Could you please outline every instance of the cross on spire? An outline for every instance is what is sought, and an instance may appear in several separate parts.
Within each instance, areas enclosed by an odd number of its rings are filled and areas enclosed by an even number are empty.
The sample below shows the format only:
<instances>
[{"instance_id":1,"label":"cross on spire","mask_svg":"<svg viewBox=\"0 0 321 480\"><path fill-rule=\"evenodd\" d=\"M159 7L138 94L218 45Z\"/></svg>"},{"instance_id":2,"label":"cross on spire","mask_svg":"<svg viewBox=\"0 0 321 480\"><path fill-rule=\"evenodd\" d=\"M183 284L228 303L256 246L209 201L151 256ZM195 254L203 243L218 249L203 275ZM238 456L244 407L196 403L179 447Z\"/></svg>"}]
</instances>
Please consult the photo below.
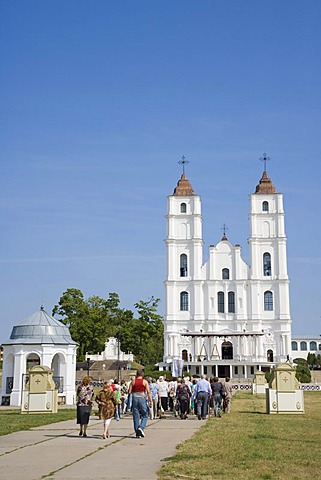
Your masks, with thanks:
<instances>
[{"instance_id":1,"label":"cross on spire","mask_svg":"<svg viewBox=\"0 0 321 480\"><path fill-rule=\"evenodd\" d=\"M190 162L187 160L186 159L184 155L183 155L181 160L178 162L181 166L182 164L183 170L183 175L185 175L185 165L189 164Z\"/></svg>"},{"instance_id":2,"label":"cross on spire","mask_svg":"<svg viewBox=\"0 0 321 480\"><path fill-rule=\"evenodd\" d=\"M266 165L268 161L270 161L271 158L265 153L264 152L261 158L260 156L260 161L264 162L264 171L266 171Z\"/></svg>"},{"instance_id":3,"label":"cross on spire","mask_svg":"<svg viewBox=\"0 0 321 480\"><path fill-rule=\"evenodd\" d=\"M226 232L228 229L227 225L224 223L221 228L222 232L223 232L223 236L226 236Z\"/></svg>"}]
</instances>

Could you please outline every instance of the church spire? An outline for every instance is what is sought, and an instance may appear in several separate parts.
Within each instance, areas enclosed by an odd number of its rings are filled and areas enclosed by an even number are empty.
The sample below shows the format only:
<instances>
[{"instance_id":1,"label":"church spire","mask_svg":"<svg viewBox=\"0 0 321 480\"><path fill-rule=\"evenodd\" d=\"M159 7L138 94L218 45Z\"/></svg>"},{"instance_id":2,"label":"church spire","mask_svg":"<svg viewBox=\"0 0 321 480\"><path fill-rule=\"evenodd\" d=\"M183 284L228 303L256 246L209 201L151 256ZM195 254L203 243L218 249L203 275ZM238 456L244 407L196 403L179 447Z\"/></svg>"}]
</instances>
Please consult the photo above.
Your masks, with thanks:
<instances>
[{"instance_id":1,"label":"church spire","mask_svg":"<svg viewBox=\"0 0 321 480\"><path fill-rule=\"evenodd\" d=\"M267 162L270 160L270 156L269 158L265 152L260 159L260 160L264 162L264 168L262 176L259 183L256 187L255 194L272 194L276 193L276 191L275 187L272 183L271 179L269 178L267 173L266 166Z\"/></svg>"},{"instance_id":2,"label":"church spire","mask_svg":"<svg viewBox=\"0 0 321 480\"><path fill-rule=\"evenodd\" d=\"M183 172L180 179L177 184L176 188L174 190L173 195L178 196L191 196L195 195L194 191L189 180L187 178L185 174L185 166L189 163L188 159L187 161L184 155L183 155L181 160L178 162L183 168Z\"/></svg>"}]
</instances>

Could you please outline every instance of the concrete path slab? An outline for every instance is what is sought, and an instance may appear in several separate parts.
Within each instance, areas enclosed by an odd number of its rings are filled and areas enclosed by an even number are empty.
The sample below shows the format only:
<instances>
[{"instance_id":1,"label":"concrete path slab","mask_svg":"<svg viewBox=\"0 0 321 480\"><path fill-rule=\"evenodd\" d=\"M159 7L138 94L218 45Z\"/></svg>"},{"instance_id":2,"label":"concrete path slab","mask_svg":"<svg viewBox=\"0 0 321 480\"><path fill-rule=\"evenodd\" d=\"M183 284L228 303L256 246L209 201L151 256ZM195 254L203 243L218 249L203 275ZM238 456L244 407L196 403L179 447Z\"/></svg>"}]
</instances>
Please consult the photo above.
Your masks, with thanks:
<instances>
[{"instance_id":1,"label":"concrete path slab","mask_svg":"<svg viewBox=\"0 0 321 480\"><path fill-rule=\"evenodd\" d=\"M78 480L82 478L88 480L157 480L156 473L161 466L163 459L174 454L177 445L189 438L205 423L192 416L186 420L181 420L169 415L164 419L149 420L145 433L145 438L136 439L133 430L132 416L126 416L118 422L112 420L110 430L111 437L103 441L102 436L102 422L96 417L92 417L87 432L88 438L79 437L75 419L35 428L29 431L19 432L0 437L0 479L13 480L20 478L27 480Z\"/></svg>"}]
</instances>

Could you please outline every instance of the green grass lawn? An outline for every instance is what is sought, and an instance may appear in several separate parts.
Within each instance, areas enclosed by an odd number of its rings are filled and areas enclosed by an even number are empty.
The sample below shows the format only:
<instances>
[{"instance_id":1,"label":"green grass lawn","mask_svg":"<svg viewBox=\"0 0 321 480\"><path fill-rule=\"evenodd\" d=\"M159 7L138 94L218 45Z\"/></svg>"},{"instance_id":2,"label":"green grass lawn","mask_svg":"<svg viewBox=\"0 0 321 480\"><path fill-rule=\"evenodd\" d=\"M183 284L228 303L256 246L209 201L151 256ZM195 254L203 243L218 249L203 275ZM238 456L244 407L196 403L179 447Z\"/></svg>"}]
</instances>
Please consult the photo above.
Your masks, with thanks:
<instances>
[{"instance_id":1,"label":"green grass lawn","mask_svg":"<svg viewBox=\"0 0 321 480\"><path fill-rule=\"evenodd\" d=\"M56 413L30 414L21 414L19 409L9 410L0 408L0 436L23 430L28 430L32 428L53 423L71 419L75 419L76 423L76 409L74 408L69 409L65 408L61 409Z\"/></svg>"},{"instance_id":2,"label":"green grass lawn","mask_svg":"<svg viewBox=\"0 0 321 480\"><path fill-rule=\"evenodd\" d=\"M305 392L305 415L266 415L265 410L265 397L239 392L232 399L231 415L224 415L220 418L212 418L189 440L179 446L175 455L165 461L164 465L158 473L160 480L178 479L195 480L211 480L215 479L234 480L299 480L315 478L320 478L321 442L320 428L321 424L321 392Z\"/></svg>"}]
</instances>

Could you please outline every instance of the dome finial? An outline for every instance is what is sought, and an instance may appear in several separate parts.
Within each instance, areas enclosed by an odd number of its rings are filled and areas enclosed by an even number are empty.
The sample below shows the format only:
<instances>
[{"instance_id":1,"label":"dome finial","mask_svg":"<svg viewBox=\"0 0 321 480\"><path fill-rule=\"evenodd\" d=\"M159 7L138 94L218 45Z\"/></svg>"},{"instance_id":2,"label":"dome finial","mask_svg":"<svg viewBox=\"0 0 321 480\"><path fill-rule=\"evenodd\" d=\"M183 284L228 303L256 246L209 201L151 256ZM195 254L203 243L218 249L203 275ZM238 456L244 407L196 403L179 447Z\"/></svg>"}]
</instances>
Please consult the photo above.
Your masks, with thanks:
<instances>
[{"instance_id":1,"label":"dome finial","mask_svg":"<svg viewBox=\"0 0 321 480\"><path fill-rule=\"evenodd\" d=\"M41 295L40 304L40 311L44 311L44 300L43 295Z\"/></svg>"},{"instance_id":2,"label":"dome finial","mask_svg":"<svg viewBox=\"0 0 321 480\"><path fill-rule=\"evenodd\" d=\"M259 160L264 162L264 170L262 176L262 177L259 183L256 187L256 189L255 193L258 194L271 194L276 193L276 190L271 180L268 176L266 169L266 165L269 160L270 162L270 158L265 152Z\"/></svg>"},{"instance_id":3,"label":"dome finial","mask_svg":"<svg viewBox=\"0 0 321 480\"><path fill-rule=\"evenodd\" d=\"M183 172L180 179L177 184L177 186L174 190L174 191L173 195L178 196L191 196L195 195L192 187L189 180L187 178L185 174L185 165L191 162L187 161L184 155L183 155L181 160L178 162L183 168Z\"/></svg>"}]
</instances>

